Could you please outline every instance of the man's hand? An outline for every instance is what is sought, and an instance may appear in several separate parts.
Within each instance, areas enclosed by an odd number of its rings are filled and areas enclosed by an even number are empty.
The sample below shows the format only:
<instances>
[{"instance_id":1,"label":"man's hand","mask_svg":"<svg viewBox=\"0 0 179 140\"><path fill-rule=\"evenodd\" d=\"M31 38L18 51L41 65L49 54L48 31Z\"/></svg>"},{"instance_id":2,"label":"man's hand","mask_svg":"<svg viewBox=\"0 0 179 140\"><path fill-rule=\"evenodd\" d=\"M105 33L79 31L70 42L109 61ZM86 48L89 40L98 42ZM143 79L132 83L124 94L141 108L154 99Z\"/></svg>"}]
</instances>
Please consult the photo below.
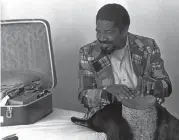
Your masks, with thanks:
<instances>
[{"instance_id":1,"label":"man's hand","mask_svg":"<svg viewBox=\"0 0 179 140\"><path fill-rule=\"evenodd\" d=\"M138 82L139 82L138 85L137 89L140 93L141 97L145 97L143 96L151 94L156 97L160 97L161 94L163 90L163 85L161 81L160 80L156 80L150 77L149 77L143 76L145 77L139 77Z\"/></svg>"},{"instance_id":2,"label":"man's hand","mask_svg":"<svg viewBox=\"0 0 179 140\"><path fill-rule=\"evenodd\" d=\"M152 95L159 98L163 98L163 83L159 80L158 80L154 82L153 87Z\"/></svg>"},{"instance_id":3,"label":"man's hand","mask_svg":"<svg viewBox=\"0 0 179 140\"><path fill-rule=\"evenodd\" d=\"M130 99L134 98L134 93L130 90L132 89L129 89L126 85L120 84L112 84L114 85L110 85L105 88L105 90L106 90L114 96L119 100L126 99Z\"/></svg>"}]
</instances>

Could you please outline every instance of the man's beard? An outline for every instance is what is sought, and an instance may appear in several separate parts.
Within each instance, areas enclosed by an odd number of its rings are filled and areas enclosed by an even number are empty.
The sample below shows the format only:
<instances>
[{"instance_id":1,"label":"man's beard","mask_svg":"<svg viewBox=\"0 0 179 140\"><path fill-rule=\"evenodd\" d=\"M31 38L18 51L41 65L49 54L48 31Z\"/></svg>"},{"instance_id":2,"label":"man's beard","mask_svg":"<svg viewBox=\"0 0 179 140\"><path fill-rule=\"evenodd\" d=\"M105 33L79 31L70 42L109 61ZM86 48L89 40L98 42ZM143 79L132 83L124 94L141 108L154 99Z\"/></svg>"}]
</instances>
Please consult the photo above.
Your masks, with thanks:
<instances>
[{"instance_id":1,"label":"man's beard","mask_svg":"<svg viewBox=\"0 0 179 140\"><path fill-rule=\"evenodd\" d=\"M116 49L116 47L114 46L110 47L112 48L105 47L107 48L103 48L101 47L102 52L106 55L109 55L113 53Z\"/></svg>"},{"instance_id":2,"label":"man's beard","mask_svg":"<svg viewBox=\"0 0 179 140\"><path fill-rule=\"evenodd\" d=\"M113 42L109 41L102 41L98 40L100 44L102 44L106 45L110 45L104 48L103 46L102 48L102 45L101 46L101 49L104 54L109 55L115 51L116 50L116 46L113 45ZM111 46L113 47L108 47Z\"/></svg>"}]
</instances>

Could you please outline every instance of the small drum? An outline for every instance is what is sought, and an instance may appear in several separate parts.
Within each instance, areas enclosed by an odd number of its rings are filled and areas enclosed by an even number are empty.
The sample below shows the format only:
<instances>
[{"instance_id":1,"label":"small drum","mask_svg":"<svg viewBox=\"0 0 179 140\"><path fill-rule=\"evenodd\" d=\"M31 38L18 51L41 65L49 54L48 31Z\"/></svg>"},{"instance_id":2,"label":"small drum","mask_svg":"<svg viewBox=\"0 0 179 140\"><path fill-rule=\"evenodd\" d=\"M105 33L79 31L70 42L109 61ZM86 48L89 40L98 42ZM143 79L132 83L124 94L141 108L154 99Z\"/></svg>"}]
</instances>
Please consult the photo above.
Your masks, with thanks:
<instances>
[{"instance_id":1,"label":"small drum","mask_svg":"<svg viewBox=\"0 0 179 140\"><path fill-rule=\"evenodd\" d=\"M134 135L134 139L132 140L154 140L155 138L155 133L157 129L157 111L155 106L156 102L156 98L150 95L148 95L144 97L137 96L133 99L126 100L122 100L122 114L129 124L132 130Z\"/></svg>"}]
</instances>

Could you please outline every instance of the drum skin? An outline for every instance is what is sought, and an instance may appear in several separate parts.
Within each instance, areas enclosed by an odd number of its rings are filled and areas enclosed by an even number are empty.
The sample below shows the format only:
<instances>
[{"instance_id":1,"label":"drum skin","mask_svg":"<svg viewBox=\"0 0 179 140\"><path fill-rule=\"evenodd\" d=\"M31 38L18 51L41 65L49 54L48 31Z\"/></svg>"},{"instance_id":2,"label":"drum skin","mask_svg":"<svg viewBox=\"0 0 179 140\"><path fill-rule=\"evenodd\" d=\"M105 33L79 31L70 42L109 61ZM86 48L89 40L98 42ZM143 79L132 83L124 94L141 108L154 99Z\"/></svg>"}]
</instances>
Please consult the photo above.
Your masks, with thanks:
<instances>
[{"instance_id":1,"label":"drum skin","mask_svg":"<svg viewBox=\"0 0 179 140\"><path fill-rule=\"evenodd\" d=\"M155 106L155 105L157 101L155 97L151 95L149 95L142 97L138 95L139 96L134 97L136 98L130 99L123 99L122 102L123 105L129 108L140 110L144 110L153 106Z\"/></svg>"}]
</instances>

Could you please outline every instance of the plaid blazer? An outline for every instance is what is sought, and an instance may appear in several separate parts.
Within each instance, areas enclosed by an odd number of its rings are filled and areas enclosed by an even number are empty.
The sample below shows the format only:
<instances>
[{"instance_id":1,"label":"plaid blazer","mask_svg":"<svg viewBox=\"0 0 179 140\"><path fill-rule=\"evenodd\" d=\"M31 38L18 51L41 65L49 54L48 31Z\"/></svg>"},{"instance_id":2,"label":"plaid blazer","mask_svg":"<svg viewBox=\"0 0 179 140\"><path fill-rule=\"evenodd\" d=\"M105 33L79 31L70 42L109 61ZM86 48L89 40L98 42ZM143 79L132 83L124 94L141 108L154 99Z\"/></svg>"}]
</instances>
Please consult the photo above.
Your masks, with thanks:
<instances>
[{"instance_id":1,"label":"plaid blazer","mask_svg":"<svg viewBox=\"0 0 179 140\"><path fill-rule=\"evenodd\" d=\"M80 101L88 110L84 118L88 118L92 115L98 110L110 103L114 101L113 97L108 98L104 98L100 95L104 92L103 87L114 83L114 77L111 64L109 57L102 52L100 47L97 41L91 43L84 46L80 48L79 53L79 67L78 76L79 86L78 90L79 94L78 98ZM172 87L171 82L167 73L164 67L164 62L161 57L160 50L154 39L128 33L129 45L131 57L133 68L138 80L145 75L147 75L153 79L157 80L161 80L163 84L163 90L158 98L162 98L170 96L172 91ZM138 86L140 87L141 82L138 82Z\"/></svg>"}]
</instances>

